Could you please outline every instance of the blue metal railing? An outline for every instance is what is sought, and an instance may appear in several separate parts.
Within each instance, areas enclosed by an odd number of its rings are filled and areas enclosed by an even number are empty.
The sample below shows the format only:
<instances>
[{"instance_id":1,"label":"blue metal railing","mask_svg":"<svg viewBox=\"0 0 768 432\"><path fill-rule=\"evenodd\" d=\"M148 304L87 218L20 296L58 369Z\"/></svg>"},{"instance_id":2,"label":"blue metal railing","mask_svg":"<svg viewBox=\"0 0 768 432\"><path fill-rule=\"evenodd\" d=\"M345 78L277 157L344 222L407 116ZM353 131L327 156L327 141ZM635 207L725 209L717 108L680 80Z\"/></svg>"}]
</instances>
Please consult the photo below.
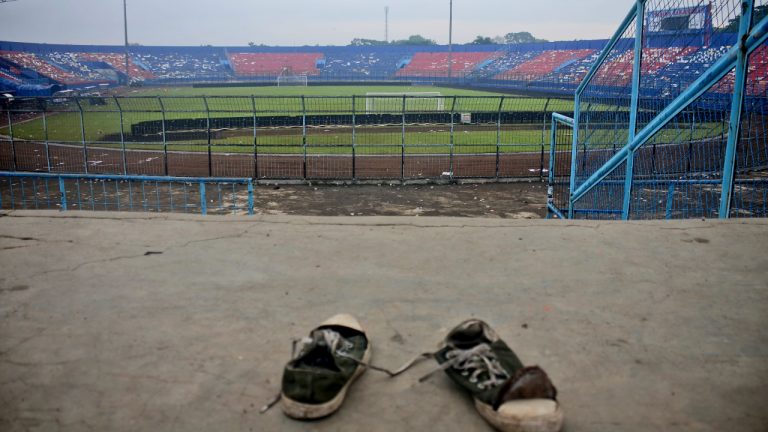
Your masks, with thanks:
<instances>
[{"instance_id":1,"label":"blue metal railing","mask_svg":"<svg viewBox=\"0 0 768 432\"><path fill-rule=\"evenodd\" d=\"M0 209L41 209L110 211L174 212L208 214L254 214L254 189L252 180L248 178L206 178L150 176L134 176L0 172Z\"/></svg>"},{"instance_id":2,"label":"blue metal railing","mask_svg":"<svg viewBox=\"0 0 768 432\"><path fill-rule=\"evenodd\" d=\"M551 122L550 135L550 143L548 179L548 200L547 204L548 212L547 216L548 218L553 214L561 219L565 219L562 208L558 207L567 202L569 189L567 189L563 181L557 179L557 176L564 177L568 173L563 173L558 169L564 167L567 163L562 163L558 166L558 154L571 153L569 148L563 148L563 143L558 142L558 134L561 125L565 126L572 129L575 121L571 118L558 113L553 113Z\"/></svg>"},{"instance_id":3,"label":"blue metal railing","mask_svg":"<svg viewBox=\"0 0 768 432\"><path fill-rule=\"evenodd\" d=\"M751 26L755 0L741 0L740 5L741 18L738 42L725 54L675 98L649 122L637 132L638 99L642 59L642 42L646 0L636 0L635 5L624 20L578 88L575 95L574 127L570 176L570 197L568 205L568 217L573 218L575 213L588 213L607 212L620 215L625 220L630 218L633 187L643 185L643 181L634 179L633 166L635 152L652 138L735 68L734 90L730 105L730 120L725 154L718 170L722 173L722 180L690 180L700 185L707 184L720 186L718 215L721 219L730 217L735 185L758 185L763 188L767 183L760 179L734 180L734 161L740 137L741 115L743 110L747 72L746 63L751 53L768 40L768 16ZM609 56L611 51L634 21L635 25L635 53L632 72L630 114L627 143L620 148L601 166L591 173L581 173L587 177L577 185L577 153L579 146L581 98L585 90ZM605 208L577 209L575 205L600 185L620 186L607 178L617 170L624 163L626 172L620 183L623 187L622 198L620 203L621 211ZM680 180L651 180L656 182L665 181L673 185ZM674 186L672 186L669 196L674 196Z\"/></svg>"}]
</instances>

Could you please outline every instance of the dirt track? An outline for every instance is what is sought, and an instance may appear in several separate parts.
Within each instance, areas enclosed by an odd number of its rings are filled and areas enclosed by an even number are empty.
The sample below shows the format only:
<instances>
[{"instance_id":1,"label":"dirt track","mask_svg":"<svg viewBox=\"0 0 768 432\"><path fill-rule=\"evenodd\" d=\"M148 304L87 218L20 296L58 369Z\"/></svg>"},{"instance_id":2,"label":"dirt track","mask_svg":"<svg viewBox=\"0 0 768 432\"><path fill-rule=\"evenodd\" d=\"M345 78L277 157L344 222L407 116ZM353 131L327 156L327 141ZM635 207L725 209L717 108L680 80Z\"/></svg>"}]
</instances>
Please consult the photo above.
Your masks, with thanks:
<instances>
[{"instance_id":1,"label":"dirt track","mask_svg":"<svg viewBox=\"0 0 768 432\"><path fill-rule=\"evenodd\" d=\"M448 154L365 155L357 154L354 158L349 155L258 155L238 153L212 153L209 161L207 152L168 152L167 159L162 151L130 150L125 152L125 162L121 150L90 147L87 151L87 172L93 174L116 174L190 176L244 177L272 180L354 180L440 179L443 173L452 172L454 178L514 178L527 177L540 178L542 166L541 152L502 154L482 154L461 154L452 156ZM0 148L0 170L48 171L43 143L17 142L15 146L15 162L10 144L4 143ZM49 153L51 172L81 173L85 171L83 147L49 144ZM546 169L548 162L548 155L544 154L543 165Z\"/></svg>"}]
</instances>

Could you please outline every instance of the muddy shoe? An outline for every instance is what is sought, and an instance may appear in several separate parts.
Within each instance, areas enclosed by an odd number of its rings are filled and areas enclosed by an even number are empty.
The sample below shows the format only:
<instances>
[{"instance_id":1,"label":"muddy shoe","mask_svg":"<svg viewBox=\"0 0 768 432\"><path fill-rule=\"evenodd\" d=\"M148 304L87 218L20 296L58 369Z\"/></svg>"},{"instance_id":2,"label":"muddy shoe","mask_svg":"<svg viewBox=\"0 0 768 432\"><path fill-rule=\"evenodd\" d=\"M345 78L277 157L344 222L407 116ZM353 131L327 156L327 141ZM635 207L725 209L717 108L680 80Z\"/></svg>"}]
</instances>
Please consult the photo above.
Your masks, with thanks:
<instances>
[{"instance_id":1,"label":"muddy shoe","mask_svg":"<svg viewBox=\"0 0 768 432\"><path fill-rule=\"evenodd\" d=\"M555 432L561 429L563 421L563 413L556 399L556 390L545 372L537 366L525 367L516 355L485 322L477 320L468 320L453 329L448 335L434 356L440 366L454 382L472 394L477 409L484 418L497 429L507 432Z\"/></svg>"},{"instance_id":2,"label":"muddy shoe","mask_svg":"<svg viewBox=\"0 0 768 432\"><path fill-rule=\"evenodd\" d=\"M359 322L351 315L336 315L311 332L310 336L299 341L294 347L293 359L284 367L280 400L284 414L296 419L316 419L330 415L339 409L352 382L364 372L371 355L371 345Z\"/></svg>"}]
</instances>

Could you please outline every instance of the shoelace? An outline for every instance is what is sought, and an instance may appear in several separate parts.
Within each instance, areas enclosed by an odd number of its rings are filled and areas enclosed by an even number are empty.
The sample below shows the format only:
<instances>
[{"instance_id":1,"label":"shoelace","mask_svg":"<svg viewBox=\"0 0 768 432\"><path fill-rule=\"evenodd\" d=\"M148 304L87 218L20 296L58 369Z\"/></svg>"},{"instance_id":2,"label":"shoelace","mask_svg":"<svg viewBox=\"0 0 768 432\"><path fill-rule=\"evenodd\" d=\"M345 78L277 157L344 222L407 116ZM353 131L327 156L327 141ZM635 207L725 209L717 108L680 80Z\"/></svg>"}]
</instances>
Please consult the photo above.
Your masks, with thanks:
<instances>
[{"instance_id":1,"label":"shoelace","mask_svg":"<svg viewBox=\"0 0 768 432\"><path fill-rule=\"evenodd\" d=\"M349 352L354 346L352 343L342 338L338 332L329 329L315 330L310 336L293 341L292 354L291 362L304 354L304 350L312 346L319 344L323 344L328 347L331 352L339 356L350 360L364 367L381 372L385 373L391 377L394 377L404 372L423 359L432 357L435 353L427 353L421 354L395 371L393 371L364 362L350 355ZM279 401L281 397L281 393L279 393L260 409L260 413L266 412Z\"/></svg>"},{"instance_id":2,"label":"shoelace","mask_svg":"<svg viewBox=\"0 0 768 432\"><path fill-rule=\"evenodd\" d=\"M447 352L445 357L449 360L443 364L439 370L444 370L450 367L459 371L462 376L469 377L469 381L477 386L478 389L483 390L502 384L509 378L508 372L502 367L495 354L488 344L480 344L470 349L464 350L456 348ZM484 380L480 380L483 375L487 376ZM427 376L428 378L434 371Z\"/></svg>"}]
</instances>

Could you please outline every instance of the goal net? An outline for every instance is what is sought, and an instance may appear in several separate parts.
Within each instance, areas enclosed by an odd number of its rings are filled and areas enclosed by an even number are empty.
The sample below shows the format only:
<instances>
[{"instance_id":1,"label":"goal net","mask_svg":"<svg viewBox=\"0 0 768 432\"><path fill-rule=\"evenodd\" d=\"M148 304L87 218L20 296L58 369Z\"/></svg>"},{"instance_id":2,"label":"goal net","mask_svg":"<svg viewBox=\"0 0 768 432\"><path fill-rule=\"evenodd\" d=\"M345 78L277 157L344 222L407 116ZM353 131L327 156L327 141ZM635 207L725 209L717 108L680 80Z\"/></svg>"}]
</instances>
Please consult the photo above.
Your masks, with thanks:
<instances>
[{"instance_id":1,"label":"goal net","mask_svg":"<svg viewBox=\"0 0 768 432\"><path fill-rule=\"evenodd\" d=\"M387 113L397 113L403 111L403 104L405 101L405 111L417 112L422 111L426 112L445 111L445 97L439 92L368 92L366 95L366 114Z\"/></svg>"},{"instance_id":2,"label":"goal net","mask_svg":"<svg viewBox=\"0 0 768 432\"><path fill-rule=\"evenodd\" d=\"M289 71L283 71L277 78L277 87L286 86L308 86L308 78L306 74L294 74Z\"/></svg>"}]
</instances>

